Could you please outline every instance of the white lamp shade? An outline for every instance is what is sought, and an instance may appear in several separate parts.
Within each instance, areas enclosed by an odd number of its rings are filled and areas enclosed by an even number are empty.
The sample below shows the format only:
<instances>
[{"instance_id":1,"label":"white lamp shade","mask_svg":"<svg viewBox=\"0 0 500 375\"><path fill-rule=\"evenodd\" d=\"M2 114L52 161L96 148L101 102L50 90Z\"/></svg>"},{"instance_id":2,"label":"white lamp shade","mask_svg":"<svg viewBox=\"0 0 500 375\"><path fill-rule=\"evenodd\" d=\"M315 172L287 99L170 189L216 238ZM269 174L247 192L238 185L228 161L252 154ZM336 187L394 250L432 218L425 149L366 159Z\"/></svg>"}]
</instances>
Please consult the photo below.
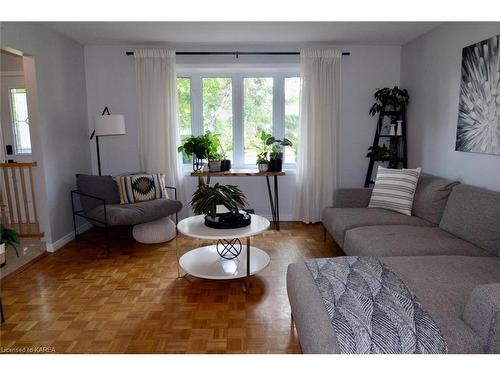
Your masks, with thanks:
<instances>
[{"instance_id":1,"label":"white lamp shade","mask_svg":"<svg viewBox=\"0 0 500 375\"><path fill-rule=\"evenodd\" d=\"M95 125L95 136L121 135L126 134L125 124L123 115L115 114L109 115L104 115L97 117Z\"/></svg>"}]
</instances>

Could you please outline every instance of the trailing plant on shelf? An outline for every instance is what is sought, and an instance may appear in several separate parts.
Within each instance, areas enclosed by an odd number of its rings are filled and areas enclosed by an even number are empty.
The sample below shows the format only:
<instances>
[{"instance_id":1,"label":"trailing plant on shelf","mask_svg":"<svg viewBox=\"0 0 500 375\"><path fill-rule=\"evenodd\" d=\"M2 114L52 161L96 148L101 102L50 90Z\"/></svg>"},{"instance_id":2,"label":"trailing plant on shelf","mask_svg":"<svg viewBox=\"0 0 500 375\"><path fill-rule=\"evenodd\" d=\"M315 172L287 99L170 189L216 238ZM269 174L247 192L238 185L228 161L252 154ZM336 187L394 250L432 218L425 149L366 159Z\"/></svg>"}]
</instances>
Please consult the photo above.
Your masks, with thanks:
<instances>
[{"instance_id":1,"label":"trailing plant on shelf","mask_svg":"<svg viewBox=\"0 0 500 375\"><path fill-rule=\"evenodd\" d=\"M385 88L379 89L375 92L374 97L376 101L369 110L369 114L373 116L382 111L383 110L387 110L400 111L403 105L407 105L409 101L409 97L407 89L400 89L397 85L392 88ZM390 116L393 117L391 121L396 121L398 116Z\"/></svg>"},{"instance_id":2,"label":"trailing plant on shelf","mask_svg":"<svg viewBox=\"0 0 500 375\"><path fill-rule=\"evenodd\" d=\"M237 185L223 185L216 183L213 187L205 184L203 176L199 176L199 185L197 190L193 193L191 202L190 203L195 214L204 214L216 218L217 206L222 205L232 212L238 212L238 210L246 205L246 197Z\"/></svg>"}]
</instances>

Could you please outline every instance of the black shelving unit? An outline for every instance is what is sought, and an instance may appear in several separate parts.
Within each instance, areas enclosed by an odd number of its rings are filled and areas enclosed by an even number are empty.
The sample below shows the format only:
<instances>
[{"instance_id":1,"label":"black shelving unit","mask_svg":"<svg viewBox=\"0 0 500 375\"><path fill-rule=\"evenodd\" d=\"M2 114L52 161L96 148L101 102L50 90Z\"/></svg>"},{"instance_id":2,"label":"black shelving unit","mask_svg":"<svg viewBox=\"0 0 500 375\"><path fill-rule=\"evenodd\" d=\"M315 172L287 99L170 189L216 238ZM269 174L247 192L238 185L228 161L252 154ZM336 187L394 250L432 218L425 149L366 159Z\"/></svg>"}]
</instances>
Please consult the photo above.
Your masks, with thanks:
<instances>
[{"instance_id":1,"label":"black shelving unit","mask_svg":"<svg viewBox=\"0 0 500 375\"><path fill-rule=\"evenodd\" d=\"M399 111L385 110L380 111L372 147L381 146L380 141L385 139L389 139L389 148L391 156L389 158L381 160L376 160L373 155L370 158L365 180L364 186L368 187L373 183L372 179L373 169L375 162L381 162L388 163L388 168L407 168L407 132L406 111L406 107L403 105ZM402 121L402 131L400 136L386 134L382 134L383 123L385 117L393 117L393 116Z\"/></svg>"}]
</instances>

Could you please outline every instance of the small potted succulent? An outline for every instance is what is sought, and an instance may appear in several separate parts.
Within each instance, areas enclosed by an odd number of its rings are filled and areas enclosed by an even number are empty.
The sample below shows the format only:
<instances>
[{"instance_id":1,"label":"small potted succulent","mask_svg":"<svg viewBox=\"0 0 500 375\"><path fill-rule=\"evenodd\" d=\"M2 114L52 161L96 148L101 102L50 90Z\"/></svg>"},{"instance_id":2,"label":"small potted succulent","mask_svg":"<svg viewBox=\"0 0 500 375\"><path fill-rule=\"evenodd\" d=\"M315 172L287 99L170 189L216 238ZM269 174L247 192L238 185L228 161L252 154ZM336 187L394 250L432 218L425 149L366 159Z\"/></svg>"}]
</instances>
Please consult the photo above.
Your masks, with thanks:
<instances>
[{"instance_id":1,"label":"small potted succulent","mask_svg":"<svg viewBox=\"0 0 500 375\"><path fill-rule=\"evenodd\" d=\"M289 139L285 138L283 140L277 139L272 136L266 140L266 144L272 146L270 154L269 165L268 170L274 172L279 172L282 170L283 160L283 155L284 155L283 151L284 147L288 146L292 146L293 144Z\"/></svg>"},{"instance_id":2,"label":"small potted succulent","mask_svg":"<svg viewBox=\"0 0 500 375\"><path fill-rule=\"evenodd\" d=\"M20 239L18 233L14 230L6 227L0 224L0 267L5 266L6 262L6 249L8 246L13 247L17 255L19 258L19 254L16 247L17 244L20 244Z\"/></svg>"},{"instance_id":3,"label":"small potted succulent","mask_svg":"<svg viewBox=\"0 0 500 375\"><path fill-rule=\"evenodd\" d=\"M257 155L256 165L257 163L258 171L261 172L267 172L268 170L269 162L268 157L268 153L266 152L262 152Z\"/></svg>"}]
</instances>

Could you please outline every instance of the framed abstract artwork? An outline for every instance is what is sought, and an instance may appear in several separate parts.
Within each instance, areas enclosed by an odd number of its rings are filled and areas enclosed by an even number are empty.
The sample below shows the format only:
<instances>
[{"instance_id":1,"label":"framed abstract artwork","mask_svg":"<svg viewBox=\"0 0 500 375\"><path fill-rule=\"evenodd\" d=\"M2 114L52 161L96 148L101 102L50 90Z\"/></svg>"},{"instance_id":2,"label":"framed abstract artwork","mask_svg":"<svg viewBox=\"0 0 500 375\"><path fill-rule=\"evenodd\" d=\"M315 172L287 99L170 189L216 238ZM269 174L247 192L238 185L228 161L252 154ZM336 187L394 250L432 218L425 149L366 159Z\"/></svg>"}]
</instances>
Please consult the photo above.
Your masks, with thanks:
<instances>
[{"instance_id":1,"label":"framed abstract artwork","mask_svg":"<svg viewBox=\"0 0 500 375\"><path fill-rule=\"evenodd\" d=\"M457 125L456 150L458 151L491 154L500 155L500 51L499 47L500 41L500 34L472 45L463 48L462 54L461 77L458 119Z\"/></svg>"}]
</instances>

